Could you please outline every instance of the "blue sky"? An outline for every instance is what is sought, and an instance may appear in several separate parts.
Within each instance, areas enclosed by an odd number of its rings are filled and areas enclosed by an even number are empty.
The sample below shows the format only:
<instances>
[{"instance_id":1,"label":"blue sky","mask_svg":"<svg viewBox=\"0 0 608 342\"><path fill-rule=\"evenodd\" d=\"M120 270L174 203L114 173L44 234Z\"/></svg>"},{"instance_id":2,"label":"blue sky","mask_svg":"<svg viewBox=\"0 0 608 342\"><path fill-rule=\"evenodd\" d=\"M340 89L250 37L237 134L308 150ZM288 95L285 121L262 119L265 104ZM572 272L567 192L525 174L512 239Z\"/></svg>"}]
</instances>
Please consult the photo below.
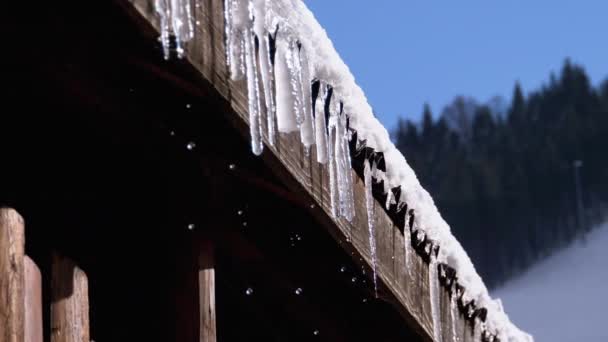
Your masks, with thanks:
<instances>
[{"instance_id":1,"label":"blue sky","mask_svg":"<svg viewBox=\"0 0 608 342\"><path fill-rule=\"evenodd\" d=\"M305 0L334 43L335 47L350 68L381 121L388 127L393 127L398 117L419 118L424 102L429 102L435 115L456 95L472 96L484 102L496 95L502 96L509 102L514 84L518 79L526 92L535 89L547 80L551 71L558 72L566 57L584 66L595 85L608 76L608 0L448 0L441 1L419 0Z\"/></svg>"}]
</instances>

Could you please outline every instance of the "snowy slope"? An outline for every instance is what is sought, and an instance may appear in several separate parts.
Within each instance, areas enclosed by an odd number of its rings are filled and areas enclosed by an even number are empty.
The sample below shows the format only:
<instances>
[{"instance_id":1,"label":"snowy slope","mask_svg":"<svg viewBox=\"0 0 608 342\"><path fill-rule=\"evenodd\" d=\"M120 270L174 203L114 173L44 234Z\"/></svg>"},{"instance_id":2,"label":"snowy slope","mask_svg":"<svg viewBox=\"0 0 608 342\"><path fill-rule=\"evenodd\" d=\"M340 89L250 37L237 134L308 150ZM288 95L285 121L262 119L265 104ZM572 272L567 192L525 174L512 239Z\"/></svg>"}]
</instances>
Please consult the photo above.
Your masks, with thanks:
<instances>
[{"instance_id":1,"label":"snowy slope","mask_svg":"<svg viewBox=\"0 0 608 342\"><path fill-rule=\"evenodd\" d=\"M587 238L585 243L577 242L531 268L522 276L507 284L493 293L497 297L502 297L505 308L513 322L533 335L536 342L576 342L580 341L597 342L608 342L608 264L608 222L592 232Z\"/></svg>"}]
</instances>

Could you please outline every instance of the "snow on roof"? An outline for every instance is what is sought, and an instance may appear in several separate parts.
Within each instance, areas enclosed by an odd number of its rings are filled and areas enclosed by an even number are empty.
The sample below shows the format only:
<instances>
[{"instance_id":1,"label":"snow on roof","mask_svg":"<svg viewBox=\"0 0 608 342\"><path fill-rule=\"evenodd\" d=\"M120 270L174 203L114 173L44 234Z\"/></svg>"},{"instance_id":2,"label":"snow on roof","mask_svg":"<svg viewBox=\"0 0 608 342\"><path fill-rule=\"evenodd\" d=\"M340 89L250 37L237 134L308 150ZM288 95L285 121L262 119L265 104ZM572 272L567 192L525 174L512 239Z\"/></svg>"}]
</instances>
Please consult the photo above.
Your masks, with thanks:
<instances>
[{"instance_id":1,"label":"snow on roof","mask_svg":"<svg viewBox=\"0 0 608 342\"><path fill-rule=\"evenodd\" d=\"M307 151L315 146L318 163L329 163L331 196L333 214L351 220L354 214L349 143L353 129L357 134L357 138L375 151L384 154L386 172L379 171L376 164L368 166L375 178L383 180L390 200L408 204L408 209L413 209L415 229L440 246L438 255L431 259L433 269L436 263L446 264L456 271L458 281L465 289L463 296L465 304L474 300L477 306L486 308L488 312L482 328L503 341L532 341L531 336L517 329L508 319L499 300L493 300L467 254L451 232L449 226L440 215L430 195L421 185L405 158L390 140L388 131L375 117L363 91L357 84L354 77L333 46L325 31L301 0L225 0L225 11L227 46L227 59L233 80L246 79L248 87L249 123L254 154L261 154L263 149L263 126L267 127L268 144L274 145L277 131L284 133L299 131ZM157 11L161 19L161 40L168 51L168 33L173 32L177 42L178 54L183 53L182 44L192 37L192 18L186 0L156 0ZM392 200L390 188L401 187L400 198ZM266 112L266 126L262 122L262 112ZM438 332L434 331L435 339L440 340ZM429 279L433 285L438 279ZM435 278L437 272L430 272Z\"/></svg>"}]
</instances>

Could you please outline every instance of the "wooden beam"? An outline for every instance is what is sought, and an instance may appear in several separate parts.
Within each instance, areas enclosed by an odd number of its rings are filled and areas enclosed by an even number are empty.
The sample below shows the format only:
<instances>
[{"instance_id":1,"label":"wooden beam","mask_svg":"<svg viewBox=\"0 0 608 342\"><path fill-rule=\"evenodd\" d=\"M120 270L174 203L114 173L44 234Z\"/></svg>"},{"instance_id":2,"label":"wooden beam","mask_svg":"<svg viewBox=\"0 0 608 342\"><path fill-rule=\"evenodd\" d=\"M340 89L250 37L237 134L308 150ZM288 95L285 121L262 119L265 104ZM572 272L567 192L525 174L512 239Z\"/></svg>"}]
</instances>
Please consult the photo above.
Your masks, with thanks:
<instances>
[{"instance_id":1,"label":"wooden beam","mask_svg":"<svg viewBox=\"0 0 608 342\"><path fill-rule=\"evenodd\" d=\"M43 328L42 293L42 282L41 273L37 265L27 256L25 256L24 266L25 282L25 325L24 342L43 342Z\"/></svg>"},{"instance_id":2,"label":"wooden beam","mask_svg":"<svg viewBox=\"0 0 608 342\"><path fill-rule=\"evenodd\" d=\"M216 329L215 287L215 269L214 246L210 239L202 238L198 255L199 277L198 281L199 287L199 293L200 331L199 340L202 342L216 342L217 338Z\"/></svg>"},{"instance_id":3,"label":"wooden beam","mask_svg":"<svg viewBox=\"0 0 608 342\"><path fill-rule=\"evenodd\" d=\"M24 223L22 218L15 210L6 208L0 208L0 341L5 342L19 342L23 341L24 335L24 250L25 246L24 227Z\"/></svg>"},{"instance_id":4,"label":"wooden beam","mask_svg":"<svg viewBox=\"0 0 608 342\"><path fill-rule=\"evenodd\" d=\"M52 269L51 292L52 297L51 310L51 342L89 342L89 313L88 280L86 275L74 262L67 258L54 254L52 259Z\"/></svg>"}]
</instances>

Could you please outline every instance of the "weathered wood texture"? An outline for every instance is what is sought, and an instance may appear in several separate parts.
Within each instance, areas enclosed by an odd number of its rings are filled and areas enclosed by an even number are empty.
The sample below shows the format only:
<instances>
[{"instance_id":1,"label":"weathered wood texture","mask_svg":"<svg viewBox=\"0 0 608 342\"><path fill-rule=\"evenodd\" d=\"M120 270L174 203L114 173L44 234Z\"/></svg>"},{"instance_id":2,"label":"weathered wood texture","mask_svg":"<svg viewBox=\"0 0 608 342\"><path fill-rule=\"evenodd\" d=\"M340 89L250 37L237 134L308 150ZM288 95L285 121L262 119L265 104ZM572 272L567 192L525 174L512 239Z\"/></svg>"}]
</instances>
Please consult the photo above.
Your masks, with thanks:
<instances>
[{"instance_id":1,"label":"weathered wood texture","mask_svg":"<svg viewBox=\"0 0 608 342\"><path fill-rule=\"evenodd\" d=\"M199 275L199 311L200 316L199 339L202 342L216 342L217 338L216 327L215 289L215 270L214 247L211 241L207 239L203 239L200 244L198 261Z\"/></svg>"},{"instance_id":2,"label":"weathered wood texture","mask_svg":"<svg viewBox=\"0 0 608 342\"><path fill-rule=\"evenodd\" d=\"M88 280L86 275L74 262L67 258L54 254L52 262L51 299L51 342L89 342L89 311Z\"/></svg>"},{"instance_id":3,"label":"weathered wood texture","mask_svg":"<svg viewBox=\"0 0 608 342\"><path fill-rule=\"evenodd\" d=\"M356 215L352 222L339 218L332 218L329 188L329 176L327 166L317 163L315 148L306 154L300 142L299 133L280 135L275 146L269 146L266 134L264 138L265 145L262 157L282 181L311 204L311 214L317 218L346 250L371 265L364 183L353 170ZM375 216L378 258L377 271L381 288L380 295L383 299L392 302L424 340L432 340L432 324L429 290L428 265L417 255L412 246L405 244L404 234L409 234L409 228L403 234L383 209L381 203L376 203ZM220 96L230 102L230 112L225 114L238 130L248 136L247 92L245 81L234 82L229 78L225 55L223 0L202 0L195 8L195 19L198 23L194 39L186 47L186 60L199 71L203 79L214 86ZM155 13L153 0L131 0L133 5L143 20L144 31L158 31L158 19ZM441 320L444 334L449 335L453 326L459 327L467 324L460 315L454 325L450 322L449 298L442 287L441 304ZM463 329L461 341L468 341L469 329ZM405 249L409 254L409 264L405 260ZM262 122L267 123L264 116Z\"/></svg>"},{"instance_id":4,"label":"weathered wood texture","mask_svg":"<svg viewBox=\"0 0 608 342\"><path fill-rule=\"evenodd\" d=\"M30 258L26 256L24 264L25 282L25 331L24 342L43 342L43 326L42 293L42 280L41 273L38 267Z\"/></svg>"},{"instance_id":5,"label":"weathered wood texture","mask_svg":"<svg viewBox=\"0 0 608 342\"><path fill-rule=\"evenodd\" d=\"M24 252L25 246L24 223L22 218L14 209L0 208L0 341L5 342L21 342L24 338L25 319L24 306Z\"/></svg>"}]
</instances>

